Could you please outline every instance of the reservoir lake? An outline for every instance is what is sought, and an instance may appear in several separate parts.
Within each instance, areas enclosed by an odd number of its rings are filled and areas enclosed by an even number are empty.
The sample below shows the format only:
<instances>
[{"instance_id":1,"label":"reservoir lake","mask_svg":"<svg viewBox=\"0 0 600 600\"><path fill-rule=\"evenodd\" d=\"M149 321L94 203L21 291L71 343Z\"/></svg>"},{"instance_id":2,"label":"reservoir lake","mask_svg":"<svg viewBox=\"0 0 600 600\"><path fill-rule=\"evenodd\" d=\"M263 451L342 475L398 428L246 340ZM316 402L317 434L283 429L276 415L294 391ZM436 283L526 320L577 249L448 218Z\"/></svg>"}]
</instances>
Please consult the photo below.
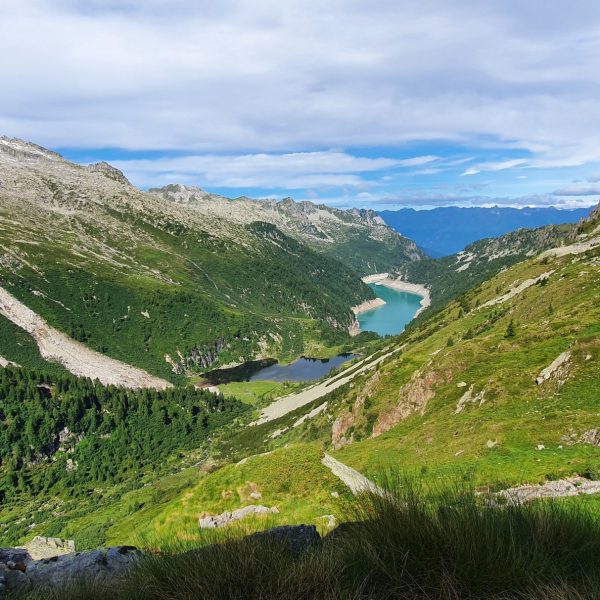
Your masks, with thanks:
<instances>
[{"instance_id":1,"label":"reservoir lake","mask_svg":"<svg viewBox=\"0 0 600 600\"><path fill-rule=\"evenodd\" d=\"M307 382L314 381L326 376L335 368L358 356L355 354L342 354L329 359L323 359L302 357L289 364L279 364L273 359L250 361L237 367L213 371L206 374L207 379L214 385L235 381L244 381ZM356 316L362 331L372 331L382 336L399 334L414 317L420 306L421 296L400 291L375 283L369 285L387 304Z\"/></svg>"},{"instance_id":2,"label":"reservoir lake","mask_svg":"<svg viewBox=\"0 0 600 600\"><path fill-rule=\"evenodd\" d=\"M372 331L382 336L389 335L396 335L402 332L420 308L421 296L406 292L399 291L385 286L374 283L368 285L373 289L377 296L385 301L385 305L362 313L357 316L361 331Z\"/></svg>"}]
</instances>

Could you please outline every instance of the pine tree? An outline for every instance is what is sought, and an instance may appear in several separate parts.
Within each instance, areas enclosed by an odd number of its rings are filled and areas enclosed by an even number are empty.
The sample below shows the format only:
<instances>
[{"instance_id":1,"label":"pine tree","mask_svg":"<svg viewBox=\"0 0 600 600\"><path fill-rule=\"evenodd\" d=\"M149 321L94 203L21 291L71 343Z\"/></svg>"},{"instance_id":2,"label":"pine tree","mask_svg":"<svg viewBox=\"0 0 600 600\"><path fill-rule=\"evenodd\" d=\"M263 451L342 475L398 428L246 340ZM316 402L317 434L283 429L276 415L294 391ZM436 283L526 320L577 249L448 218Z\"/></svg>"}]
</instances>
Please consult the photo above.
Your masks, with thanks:
<instances>
[{"instance_id":1,"label":"pine tree","mask_svg":"<svg viewBox=\"0 0 600 600\"><path fill-rule=\"evenodd\" d=\"M515 337L516 335L516 331L513 319L511 319L508 325L506 330L505 337L507 339L511 339Z\"/></svg>"}]
</instances>

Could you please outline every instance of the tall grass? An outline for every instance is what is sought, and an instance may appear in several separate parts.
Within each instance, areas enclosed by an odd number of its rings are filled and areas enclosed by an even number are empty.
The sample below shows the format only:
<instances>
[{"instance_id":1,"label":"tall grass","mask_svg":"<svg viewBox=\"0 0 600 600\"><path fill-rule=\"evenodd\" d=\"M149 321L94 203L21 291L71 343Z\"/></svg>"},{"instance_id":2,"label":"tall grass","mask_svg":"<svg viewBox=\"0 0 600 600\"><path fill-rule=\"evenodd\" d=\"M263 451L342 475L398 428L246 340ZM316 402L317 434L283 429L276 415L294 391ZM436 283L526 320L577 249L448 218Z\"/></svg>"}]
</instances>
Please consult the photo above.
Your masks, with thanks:
<instances>
[{"instance_id":1,"label":"tall grass","mask_svg":"<svg viewBox=\"0 0 600 600\"><path fill-rule=\"evenodd\" d=\"M582 506L548 502L517 506L499 507L465 489L448 487L437 492L427 491L417 482L388 476L383 496L366 494L356 499L347 516L349 521L320 543L299 556L279 540L264 538L223 539L217 544L183 552L171 546L171 552L148 557L124 579L110 581L108 587L96 581L28 597L38 599L113 598L117 600L200 599L354 600L363 599L416 599L439 600L461 599L534 600L600 599L600 521Z\"/></svg>"}]
</instances>

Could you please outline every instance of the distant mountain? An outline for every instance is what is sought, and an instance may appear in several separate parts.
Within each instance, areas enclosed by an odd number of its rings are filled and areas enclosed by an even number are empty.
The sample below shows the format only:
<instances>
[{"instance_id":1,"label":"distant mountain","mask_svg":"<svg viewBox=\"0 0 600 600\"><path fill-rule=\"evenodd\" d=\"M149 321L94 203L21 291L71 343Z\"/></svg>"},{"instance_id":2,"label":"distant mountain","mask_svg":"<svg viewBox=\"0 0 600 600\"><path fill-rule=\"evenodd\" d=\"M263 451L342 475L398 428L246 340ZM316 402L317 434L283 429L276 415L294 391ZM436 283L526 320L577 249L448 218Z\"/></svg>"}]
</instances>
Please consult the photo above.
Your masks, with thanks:
<instances>
[{"instance_id":1,"label":"distant mountain","mask_svg":"<svg viewBox=\"0 0 600 600\"><path fill-rule=\"evenodd\" d=\"M484 238L500 236L520 228L535 228L554 224L575 223L589 214L590 208L581 209L561 210L554 208L525 208L521 209L494 207L490 208L478 208L442 207L429 210L402 209L397 211L383 211L379 213L388 225L403 235L413 240L432 257L441 257L456 253L464 249L467 245Z\"/></svg>"},{"instance_id":2,"label":"distant mountain","mask_svg":"<svg viewBox=\"0 0 600 600\"><path fill-rule=\"evenodd\" d=\"M244 196L233 199L209 193L197 187L173 184L160 188L149 189L149 193L202 214L209 221L226 221L243 224L259 221L271 223L287 235L305 244L318 252L326 254L341 261L360 275L388 271L396 272L404 263L426 258L426 254L411 240L399 234L392 228L374 211L366 209L342 210L305 201L297 202L290 198L285 198L281 201L252 199Z\"/></svg>"},{"instance_id":3,"label":"distant mountain","mask_svg":"<svg viewBox=\"0 0 600 600\"><path fill-rule=\"evenodd\" d=\"M372 211L341 211L287 199L280 202L256 201L243 198L231 200L195 189L176 185L147 193L133 187L121 172L106 163L84 166L69 162L56 153L18 139L0 138L0 358L27 367L39 366L40 356L24 335L30 334L42 349L41 339L61 348L42 352L69 368L67 361L82 363L84 352L69 351L75 341L96 352L89 360L107 365L105 358L115 359L165 378L256 358L300 356L309 343L312 352L348 341L348 327L355 322L351 307L375 296L358 276L379 270L397 271L405 262L425 256L414 244L391 229ZM86 367L69 370L113 381L104 368L91 372Z\"/></svg>"},{"instance_id":4,"label":"distant mountain","mask_svg":"<svg viewBox=\"0 0 600 600\"><path fill-rule=\"evenodd\" d=\"M405 265L400 272L400 277L410 282L424 284L431 290L432 308L439 308L461 294L487 280L515 264L528 258L539 254L543 251L566 243L576 234L577 226L570 224L550 225L534 229L519 229L498 237L481 239L467 246L456 254L439 258L428 259ZM586 221L582 221L579 227L583 227Z\"/></svg>"}]
</instances>

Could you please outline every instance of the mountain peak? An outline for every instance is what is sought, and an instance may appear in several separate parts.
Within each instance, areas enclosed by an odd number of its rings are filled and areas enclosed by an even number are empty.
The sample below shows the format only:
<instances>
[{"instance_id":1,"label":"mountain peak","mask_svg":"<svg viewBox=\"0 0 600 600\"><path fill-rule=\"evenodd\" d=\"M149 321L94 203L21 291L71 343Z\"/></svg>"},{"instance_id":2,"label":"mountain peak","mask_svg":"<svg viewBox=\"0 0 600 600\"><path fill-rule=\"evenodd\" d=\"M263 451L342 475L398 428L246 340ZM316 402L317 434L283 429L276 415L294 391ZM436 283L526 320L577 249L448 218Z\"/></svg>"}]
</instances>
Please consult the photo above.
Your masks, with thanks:
<instances>
[{"instance_id":1,"label":"mountain peak","mask_svg":"<svg viewBox=\"0 0 600 600\"><path fill-rule=\"evenodd\" d=\"M148 191L149 193L169 201L182 204L190 204L208 200L215 198L221 198L221 196L207 192L200 187L181 184L169 184L159 188L150 188Z\"/></svg>"},{"instance_id":2,"label":"mountain peak","mask_svg":"<svg viewBox=\"0 0 600 600\"><path fill-rule=\"evenodd\" d=\"M127 185L131 185L129 181L125 176L123 172L106 162L102 161L97 163L91 164L87 167L90 171L102 173L111 179L116 181Z\"/></svg>"},{"instance_id":3,"label":"mountain peak","mask_svg":"<svg viewBox=\"0 0 600 600\"><path fill-rule=\"evenodd\" d=\"M37 160L41 159L52 160L64 160L61 155L53 151L49 150L31 142L27 142L21 139L2 136L0 138L0 152L10 156L16 159L29 159Z\"/></svg>"}]
</instances>

